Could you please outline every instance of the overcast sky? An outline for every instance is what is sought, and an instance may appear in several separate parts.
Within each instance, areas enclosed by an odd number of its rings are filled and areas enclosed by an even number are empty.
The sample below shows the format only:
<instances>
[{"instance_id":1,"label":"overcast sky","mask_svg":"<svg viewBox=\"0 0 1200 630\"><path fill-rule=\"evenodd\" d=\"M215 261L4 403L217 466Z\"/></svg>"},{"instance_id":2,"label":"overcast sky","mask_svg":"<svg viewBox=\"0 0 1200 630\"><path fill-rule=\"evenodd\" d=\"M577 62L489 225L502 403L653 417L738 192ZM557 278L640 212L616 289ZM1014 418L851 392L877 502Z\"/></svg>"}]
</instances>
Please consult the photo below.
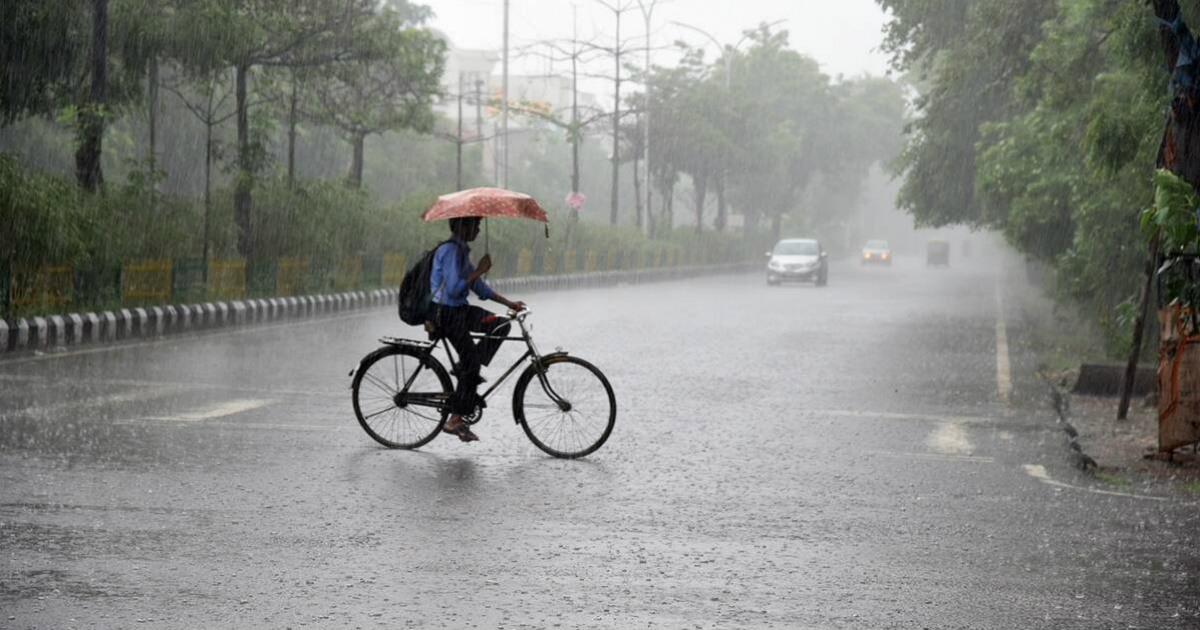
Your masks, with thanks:
<instances>
[{"instance_id":1,"label":"overcast sky","mask_svg":"<svg viewBox=\"0 0 1200 630\"><path fill-rule=\"evenodd\" d=\"M742 38L743 31L765 21L787 20L777 27L789 30L792 47L816 59L830 76L882 75L887 69L887 56L880 52L881 30L887 18L874 0L660 0L654 13L651 29L654 47L669 46L680 38L694 45L705 45L709 60L716 57L717 48L705 36L671 23L684 22L706 31L723 43L733 43ZM595 0L511 0L511 41L513 48L541 40L570 37L572 33L572 6L576 7L580 39L611 37L615 28L612 13L600 8ZM457 47L499 49L502 42L502 0L416 0L430 6L436 14L430 25L446 33ZM644 36L644 20L634 0L621 0L634 5L621 24L623 37ZM527 59L513 62L515 74L547 71L546 61ZM655 52L654 63L668 65L679 57L671 51Z\"/></svg>"}]
</instances>

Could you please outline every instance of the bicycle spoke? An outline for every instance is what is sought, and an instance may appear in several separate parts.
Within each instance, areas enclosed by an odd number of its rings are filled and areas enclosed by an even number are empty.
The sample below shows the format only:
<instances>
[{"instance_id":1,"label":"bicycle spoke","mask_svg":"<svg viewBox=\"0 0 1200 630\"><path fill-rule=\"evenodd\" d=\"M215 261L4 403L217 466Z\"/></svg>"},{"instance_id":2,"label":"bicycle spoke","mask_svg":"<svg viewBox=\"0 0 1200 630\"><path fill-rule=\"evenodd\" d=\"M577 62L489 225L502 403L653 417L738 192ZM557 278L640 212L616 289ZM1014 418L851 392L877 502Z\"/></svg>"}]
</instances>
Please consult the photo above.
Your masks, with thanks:
<instances>
[{"instance_id":1,"label":"bicycle spoke","mask_svg":"<svg viewBox=\"0 0 1200 630\"><path fill-rule=\"evenodd\" d=\"M434 437L444 415L439 406L449 395L449 384L442 381L442 377L431 367L427 368L427 360L403 350L395 350L367 365L357 381L354 393L356 409L360 423L373 438L390 447L414 448L423 444Z\"/></svg>"}]
</instances>

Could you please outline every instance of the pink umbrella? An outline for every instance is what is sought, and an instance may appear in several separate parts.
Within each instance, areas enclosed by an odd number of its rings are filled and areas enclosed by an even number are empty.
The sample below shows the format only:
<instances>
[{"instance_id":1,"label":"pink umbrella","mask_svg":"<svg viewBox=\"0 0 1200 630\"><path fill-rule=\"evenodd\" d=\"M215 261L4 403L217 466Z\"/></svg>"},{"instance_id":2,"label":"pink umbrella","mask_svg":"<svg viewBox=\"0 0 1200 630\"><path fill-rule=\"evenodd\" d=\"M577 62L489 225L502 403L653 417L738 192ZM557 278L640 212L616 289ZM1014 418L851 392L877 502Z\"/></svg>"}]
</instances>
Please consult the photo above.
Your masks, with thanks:
<instances>
[{"instance_id":1,"label":"pink umbrella","mask_svg":"<svg viewBox=\"0 0 1200 630\"><path fill-rule=\"evenodd\" d=\"M483 187L442 195L423 213L422 220L429 221L466 217L481 217L524 218L548 223L547 214L531 196L521 193L498 188Z\"/></svg>"}]
</instances>

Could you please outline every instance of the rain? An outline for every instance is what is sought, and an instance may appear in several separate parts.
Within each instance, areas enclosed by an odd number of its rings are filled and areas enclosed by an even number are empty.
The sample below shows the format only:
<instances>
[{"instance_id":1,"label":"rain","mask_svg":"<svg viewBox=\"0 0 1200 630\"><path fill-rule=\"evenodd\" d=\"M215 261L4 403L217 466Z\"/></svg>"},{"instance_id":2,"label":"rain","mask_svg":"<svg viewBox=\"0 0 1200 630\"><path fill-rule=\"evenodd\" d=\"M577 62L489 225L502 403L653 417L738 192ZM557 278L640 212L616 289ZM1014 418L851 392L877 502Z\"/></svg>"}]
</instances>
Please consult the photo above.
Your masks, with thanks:
<instances>
[{"instance_id":1,"label":"rain","mask_svg":"<svg viewBox=\"0 0 1200 630\"><path fill-rule=\"evenodd\" d=\"M1200 628L1200 48L1200 0L841 0L59 0L7 0L0 5L0 629L51 628Z\"/></svg>"}]
</instances>

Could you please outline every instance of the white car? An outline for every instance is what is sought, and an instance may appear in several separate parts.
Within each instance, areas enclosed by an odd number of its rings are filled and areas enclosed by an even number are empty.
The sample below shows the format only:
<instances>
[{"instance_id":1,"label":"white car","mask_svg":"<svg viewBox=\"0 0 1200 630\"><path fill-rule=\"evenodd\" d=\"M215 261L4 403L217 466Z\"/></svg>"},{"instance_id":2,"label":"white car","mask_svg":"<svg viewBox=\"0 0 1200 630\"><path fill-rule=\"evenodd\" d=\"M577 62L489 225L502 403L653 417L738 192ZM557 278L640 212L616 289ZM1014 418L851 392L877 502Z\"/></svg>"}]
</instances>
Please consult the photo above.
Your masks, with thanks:
<instances>
[{"instance_id":1,"label":"white car","mask_svg":"<svg viewBox=\"0 0 1200 630\"><path fill-rule=\"evenodd\" d=\"M818 286L826 286L828 278L827 254L816 239L786 239L778 242L772 251L766 254L769 259L766 278L768 286L776 286L786 281L812 281Z\"/></svg>"}]
</instances>

